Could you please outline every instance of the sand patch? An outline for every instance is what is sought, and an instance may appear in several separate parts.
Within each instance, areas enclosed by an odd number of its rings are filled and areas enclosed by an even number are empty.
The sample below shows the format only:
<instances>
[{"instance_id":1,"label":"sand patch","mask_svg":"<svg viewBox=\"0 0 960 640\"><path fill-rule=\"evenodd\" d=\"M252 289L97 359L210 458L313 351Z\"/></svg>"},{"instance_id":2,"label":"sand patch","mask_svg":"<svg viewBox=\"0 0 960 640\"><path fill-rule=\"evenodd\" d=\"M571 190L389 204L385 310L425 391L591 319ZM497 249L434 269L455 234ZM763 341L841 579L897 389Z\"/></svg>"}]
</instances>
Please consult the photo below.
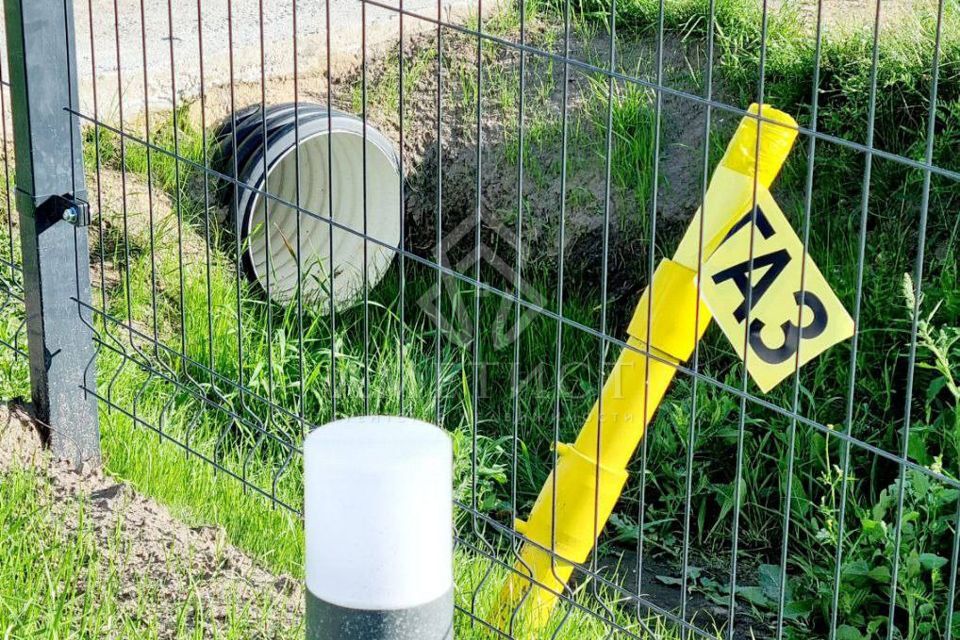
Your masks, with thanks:
<instances>
[{"instance_id":1,"label":"sand patch","mask_svg":"<svg viewBox=\"0 0 960 640\"><path fill-rule=\"evenodd\" d=\"M276 575L262 569L249 557L226 542L224 530L216 527L190 527L173 517L165 507L137 493L132 487L105 474L100 469L86 466L77 469L68 463L52 460L42 447L36 423L26 408L13 404L0 406L0 477L16 468L34 469L51 488L37 498L48 501L52 516L63 523L65 531L72 534L82 526L103 553L101 563L113 563L119 575L128 577L115 604L126 617L155 624L161 638L174 637L181 622L177 617L188 600L205 612L201 637L214 636L232 611L245 610L249 618L256 621L257 638L296 637L303 613L303 593L299 582L285 575ZM77 504L83 502L83 522L79 522ZM188 627L197 621L186 620Z\"/></svg>"}]
</instances>

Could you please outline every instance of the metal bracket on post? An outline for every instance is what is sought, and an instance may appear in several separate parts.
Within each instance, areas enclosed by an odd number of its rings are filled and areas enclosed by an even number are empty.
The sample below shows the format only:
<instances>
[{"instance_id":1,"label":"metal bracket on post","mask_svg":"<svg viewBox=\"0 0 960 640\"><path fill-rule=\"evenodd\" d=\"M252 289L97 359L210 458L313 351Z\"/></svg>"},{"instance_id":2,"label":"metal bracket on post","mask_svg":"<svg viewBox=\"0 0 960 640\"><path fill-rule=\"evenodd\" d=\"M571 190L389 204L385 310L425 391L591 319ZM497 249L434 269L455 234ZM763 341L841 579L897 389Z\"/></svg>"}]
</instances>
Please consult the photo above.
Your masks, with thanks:
<instances>
[{"instance_id":1,"label":"metal bracket on post","mask_svg":"<svg viewBox=\"0 0 960 640\"><path fill-rule=\"evenodd\" d=\"M48 440L54 456L79 462L98 462L100 454L97 403L94 393L95 377L88 241L85 227L90 217L85 190L80 131L76 112L78 100L72 3L61 0L4 0L13 113L17 193L23 261L23 278L32 397L37 418L49 428Z\"/></svg>"},{"instance_id":2,"label":"metal bracket on post","mask_svg":"<svg viewBox=\"0 0 960 640\"><path fill-rule=\"evenodd\" d=\"M77 227L85 227L89 226L91 219L89 202L68 195L66 196L57 196L51 199L55 201L55 207L62 211L61 216L63 220Z\"/></svg>"}]
</instances>

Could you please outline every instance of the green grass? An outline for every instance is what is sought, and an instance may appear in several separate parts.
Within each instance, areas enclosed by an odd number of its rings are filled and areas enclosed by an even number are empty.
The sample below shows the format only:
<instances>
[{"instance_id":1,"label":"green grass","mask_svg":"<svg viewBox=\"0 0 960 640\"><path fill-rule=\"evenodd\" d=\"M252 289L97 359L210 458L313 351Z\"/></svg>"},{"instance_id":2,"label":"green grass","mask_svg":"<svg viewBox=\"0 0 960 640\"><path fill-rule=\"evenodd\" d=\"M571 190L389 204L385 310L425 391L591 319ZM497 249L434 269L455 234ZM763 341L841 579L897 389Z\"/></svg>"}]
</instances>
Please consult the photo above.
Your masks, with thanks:
<instances>
[{"instance_id":1,"label":"green grass","mask_svg":"<svg viewBox=\"0 0 960 640\"><path fill-rule=\"evenodd\" d=\"M527 512L549 470L555 424L563 441L573 437L599 390L600 344L586 333L565 328L560 361L556 357L556 323L536 316L520 335L518 412L513 411L513 345L498 342L503 301L482 293L479 319L473 316L474 289L444 277L443 317L482 332L475 402L473 348L438 332L417 301L436 286L436 274L407 261L402 308L398 265L370 295L368 326L362 308L338 314L336 331L321 314L305 311L302 342L295 312L265 305L259 293L233 279L231 243L213 228L211 279L204 259L185 264L181 301L180 266L173 251L150 255L143 245L109 256L121 268L121 284L109 294L110 313L152 331L152 293L160 295L159 337L203 366L148 352L148 360L207 399L249 419L239 424L223 411L201 411L203 401L127 363L109 386L122 360L105 349L99 359L101 390L139 418L207 456L295 508L300 501L300 471L273 437L299 443L303 427L290 413L316 425L332 418L331 367L339 417L362 412L404 414L441 422L456 438L458 498L504 523ZM956 492L914 470L905 474L903 532L898 549L894 534L900 481L896 464L854 448L849 460L843 537L839 531L845 450L840 439L748 402L740 505L733 503L738 477L732 461L739 434L740 400L709 383L696 385L697 421L691 425L692 381L679 375L650 431L644 448L645 482L640 484L640 454L618 514L600 541L602 556L635 548L642 525L645 552L678 567L688 500L692 562L701 573L690 581L699 595L726 605L733 509L740 510L738 608L751 611L761 625L773 624L779 605L779 569L788 466L794 452L785 621L790 638L828 636L836 549L841 546L838 637L886 637L892 558L899 558L895 636L936 639L945 633L946 576L955 526ZM797 409L800 415L899 455L905 403L913 408L909 459L955 479L960 475L957 328L959 324L957 185L945 179L932 179L921 304L922 331L914 398L904 397L912 302L901 293L904 274L913 272L923 174L878 157L873 163L852 420L846 423L850 344L841 344L800 371ZM187 521L222 523L231 539L278 570L299 573L303 554L298 520L178 449L116 410L102 413L107 468L176 508ZM863 156L822 141L816 152L809 252L849 310L856 295ZM881 149L923 159L931 52L931 16L918 15L916 28L883 34L879 59L875 143ZM819 130L855 142L865 141L871 52L870 33L856 30L823 41ZM650 93L633 85L616 84L612 112L614 199L634 198L644 221L652 188L653 116ZM813 40L798 16L786 12L770 16L765 74L767 100L809 126ZM746 0L720 0L715 4L718 54L715 75L726 100L744 107L755 98L760 36L758 6ZM955 0L949 0L942 47L934 162L957 172L960 124L960 33ZM531 181L542 186L559 180L560 168L548 151L559 146L561 120L548 108L553 68L530 85L523 165ZM571 172L590 171L604 163L608 84L585 76L583 99L571 108ZM150 155L155 183L183 206L183 234L203 237L208 227L195 181L163 153ZM801 139L773 192L798 231L803 229L807 142ZM510 115L517 107L515 68L496 65L497 51L485 46L484 105ZM706 38L707 2L687 0L664 4L667 34L695 44ZM735 387L742 385L742 371L720 331L711 328L701 346L700 371ZM656 0L617 1L617 26L621 42L651 37L660 18ZM601 304L595 282L568 283L563 314L575 321L599 329ZM478 89L471 60L450 60L453 81L445 90L463 114L475 113ZM160 123L152 140L171 149L175 124L182 153L198 159L203 151L199 133L184 118ZM146 155L140 145L128 145L122 160L116 138L100 134L103 164L146 174ZM576 3L575 31L583 40L602 36L608 3ZM399 104L395 74L373 78L367 99L386 115ZM464 552L457 561L460 585L479 585L489 563ZM547 266L524 271L552 309L557 307L555 275ZM405 81L416 83L434 72L430 46L412 54ZM4 359L0 379L11 395L24 395L25 366ZM612 301L608 320L614 333L645 282L642 274L624 299ZM555 4L529 3L526 18L540 25L558 25ZM764 398L785 410L794 407L794 384L787 381ZM683 226L658 223L658 243L668 253ZM515 32L517 12L506 12L487 27L501 34ZM496 568L476 599L480 604L494 598L502 576ZM507 132L502 155L513 166L520 162L518 139ZM129 352L141 342L108 325L116 348ZM710 149L722 151L733 122L717 123ZM570 189L567 205L600 206L589 192ZM459 512L458 531L474 537L470 515ZM690 494L686 490L691 431L694 466ZM580 638L597 636L584 616ZM509 559L509 548L497 538L495 552ZM213 341L207 333L208 310L213 315ZM538 36L556 43L556 28ZM5 310L7 332L18 321ZM643 523L636 520L643 487Z\"/></svg>"},{"instance_id":2,"label":"green grass","mask_svg":"<svg viewBox=\"0 0 960 640\"><path fill-rule=\"evenodd\" d=\"M259 294L233 278L227 250L214 252L208 281L206 264L176 259L177 243L154 237L154 252L149 251L150 238L142 232L123 236L121 220L112 220L107 232L121 235L102 245L113 249L104 257L119 270L119 284L107 294L107 307L113 316L136 327L135 333L107 321L100 324L99 392L110 400L100 413L107 470L131 481L137 489L172 506L179 516L191 523L212 522L224 527L231 540L276 570L301 575L303 544L299 520L284 508L275 508L225 473L186 455L174 442L182 443L295 510L299 508L302 488L299 461L278 439L298 445L302 436L300 409L312 425L334 418L330 401L331 342L336 345L337 416L361 413L403 413L434 420L440 395L440 421L452 431L457 457L457 498L487 511L503 509L507 447L505 434L470 433L474 419L482 425L504 419L484 416L471 404L469 351L456 344L443 344L439 378L433 357L437 335L412 304L434 284L428 273L408 276L406 298L410 307L403 331L398 319L400 279L395 271L371 294L369 344L365 355L362 340L364 316L360 309L338 314L335 335L322 315L306 310L302 337L294 311L265 306ZM122 151L115 137L99 132L101 167L125 168L132 176L146 170L146 157L130 147ZM204 230L205 222L183 167L179 168L183 225L177 236L186 239ZM150 164L154 182L176 194L178 169L165 154L151 153ZM582 611L564 623L563 637L581 637L579 629L600 625ZM473 290L456 286L452 299L443 298L444 313L471 306ZM176 351L184 347L188 362L149 344L156 295L159 339ZM491 602L498 591L503 569L487 580L477 602ZM481 326L492 324L500 311L496 300L483 297ZM198 135L183 118L177 122L180 140L194 140ZM171 141L170 122L160 126L152 139L160 144ZM98 134L90 130L87 161L92 171ZM457 564L467 571L480 561L461 553ZM547 473L546 462L539 462L531 477ZM207 318L212 318L214 341L207 340ZM116 351L150 365L150 370L138 366ZM165 377L185 383L194 393L178 388ZM480 404L500 410L481 393ZM228 409L213 411L203 398ZM94 245L99 245L99 227L92 229ZM466 513L458 513L458 521L466 525ZM364 376L371 392L365 397ZM301 355L304 384L300 385ZM537 345L546 351L549 340ZM245 417L234 421L231 412Z\"/></svg>"},{"instance_id":3,"label":"green grass","mask_svg":"<svg viewBox=\"0 0 960 640\"><path fill-rule=\"evenodd\" d=\"M740 526L741 566L749 567L751 560L779 564L779 539L771 545L770 532L782 530L785 483L791 446L795 454L788 574L797 608L792 608L788 627L797 637L827 635L836 546L842 545L839 629L849 637L882 637L886 632L892 558L900 556L896 625L905 638L944 633L943 603L947 588L934 567L950 556L953 531L949 505L956 502L956 493L936 483L915 494L911 488L925 483L925 475L907 472L904 536L897 550L892 535L897 513L891 510L891 496L900 493L897 467L881 458L853 450L844 537L836 540L840 484L837 480L843 448L839 440L799 424L791 445L791 425L778 414L747 404L745 451ZM903 274L914 272L923 174L890 161L875 160L866 222L867 246L852 422L845 424L850 345L839 346L801 371L798 409L801 415L898 454L905 445L911 460L955 479L960 473L954 441L958 416L954 380L958 366L956 328L960 323L960 288L957 283L958 227L954 213L960 201L956 182L932 179L922 293L940 343L921 337L914 398L903 398L911 309L900 291ZM880 39L874 143L878 148L919 160L924 158L935 17L920 10L900 29L884 30ZM863 156L837 144L819 142L815 164L809 251L849 309L855 298ZM692 487L693 539L705 556L729 552L735 474L728 458L736 444L740 402L724 393L700 384L697 397L696 472ZM644 541L663 555L675 557L681 543L690 411L690 382L678 379L648 439ZM828 32L822 45L818 130L860 144L866 140L872 37L869 29ZM770 14L766 40L765 99L809 126L815 44L808 24L788 11ZM741 107L756 99L761 35L760 4L737 0L715 3L717 58L715 78L726 100ZM941 43L938 110L932 156L937 165L957 172L957 149L960 34L955 1L947 3ZM799 232L804 227L803 202L808 143L801 138L774 191ZM617 3L617 32L621 43L655 36L660 16L660 2L642 0ZM665 3L663 20L668 36L701 43L708 32L707 2ZM742 375L720 337L711 331L702 346L701 370L738 388ZM609 2L576 3L581 23L604 26L609 20ZM753 577L739 596L762 617L776 613L777 602L755 597ZM793 384L786 383L765 398L779 407L792 408ZM626 541L637 538L638 525L629 515L615 522ZM913 407L910 441L902 443L904 402ZM661 243L670 248L680 232L667 226L659 231ZM948 508L927 509L923 501L941 496ZM721 150L729 131L729 122L714 131ZM698 586L709 596L727 597L722 587ZM875 522L883 534L865 535L866 521ZM932 553L927 564L914 559ZM871 570L878 580L864 579Z\"/></svg>"},{"instance_id":4,"label":"green grass","mask_svg":"<svg viewBox=\"0 0 960 640\"><path fill-rule=\"evenodd\" d=\"M49 479L32 471L14 469L0 475L0 537L4 552L0 556L0 631L4 638L74 638L89 639L109 637L138 638L218 638L231 639L248 638L267 631L250 610L251 603L237 600L223 603L227 608L225 617L217 620L196 595L190 594L173 604L149 575L131 578L124 559L128 543L120 526L115 529L105 546L96 538L85 502L53 495ZM269 637L302 638L302 628L275 630ZM174 614L175 626L160 626L158 611ZM76 523L75 527L66 526L66 522Z\"/></svg>"},{"instance_id":5,"label":"green grass","mask_svg":"<svg viewBox=\"0 0 960 640\"><path fill-rule=\"evenodd\" d=\"M224 618L213 619L199 599L189 596L176 604L176 629L160 626L155 612L171 605L147 575L131 581L129 573L121 569L129 544L119 526L105 548L96 538L83 500L63 502L51 495L50 481L32 470L14 469L0 475L0 519L5 553L0 557L0 629L8 638L108 637L141 638L248 638L264 625L249 609L249 603L234 602ZM164 473L176 473L177 486L158 491L165 497L178 496L190 500L189 508L182 513L188 521L219 522L231 530L242 520L244 529L273 535L276 542L299 538L300 527L285 532L284 526L257 515L256 501L232 498L229 487L237 483L218 483L202 465L186 461L167 446L151 446L151 464L132 469L112 464L112 473L142 480L156 489L164 484L158 480ZM483 621L493 619L499 587L505 579L507 570L478 554L461 551L456 554L457 605ZM602 635L608 627L585 610L575 609L568 615L557 614L548 625L549 636L568 640ZM464 614L457 617L457 637L489 638L482 625ZM676 630L652 615L642 622L665 638L678 637ZM626 629L641 630L637 620L623 609L614 608L612 621ZM302 628L275 629L269 637L302 637ZM282 545L266 557L275 560L285 553L300 558L303 550L287 551ZM217 486L214 491L183 491L191 483ZM141 440L141 434L110 430L112 436L129 436L129 443ZM602 598L613 604L618 596L608 589L601 589ZM577 597L587 605L595 596L584 592ZM225 510L209 514L203 508L216 504ZM65 520L78 523L75 530L64 527ZM114 450L117 445L104 441L105 449ZM119 606L132 598L136 606ZM234 515L226 515L231 506L239 509ZM276 510L279 520L290 520ZM169 502L176 509L178 501Z\"/></svg>"}]
</instances>

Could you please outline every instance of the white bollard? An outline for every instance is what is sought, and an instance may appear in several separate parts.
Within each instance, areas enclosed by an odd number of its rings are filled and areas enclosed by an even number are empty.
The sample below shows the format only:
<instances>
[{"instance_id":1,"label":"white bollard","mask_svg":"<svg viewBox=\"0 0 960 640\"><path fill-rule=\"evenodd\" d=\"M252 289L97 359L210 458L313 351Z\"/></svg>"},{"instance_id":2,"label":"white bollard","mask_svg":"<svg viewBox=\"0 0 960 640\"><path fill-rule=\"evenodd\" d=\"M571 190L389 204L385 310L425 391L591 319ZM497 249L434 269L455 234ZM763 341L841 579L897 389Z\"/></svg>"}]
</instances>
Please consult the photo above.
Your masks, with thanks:
<instances>
[{"instance_id":1,"label":"white bollard","mask_svg":"<svg viewBox=\"0 0 960 640\"><path fill-rule=\"evenodd\" d=\"M448 435L436 426L407 418L372 416L340 420L318 428L306 438L304 446L304 509L306 544L307 640L447 640L453 637L452 443Z\"/></svg>"}]
</instances>

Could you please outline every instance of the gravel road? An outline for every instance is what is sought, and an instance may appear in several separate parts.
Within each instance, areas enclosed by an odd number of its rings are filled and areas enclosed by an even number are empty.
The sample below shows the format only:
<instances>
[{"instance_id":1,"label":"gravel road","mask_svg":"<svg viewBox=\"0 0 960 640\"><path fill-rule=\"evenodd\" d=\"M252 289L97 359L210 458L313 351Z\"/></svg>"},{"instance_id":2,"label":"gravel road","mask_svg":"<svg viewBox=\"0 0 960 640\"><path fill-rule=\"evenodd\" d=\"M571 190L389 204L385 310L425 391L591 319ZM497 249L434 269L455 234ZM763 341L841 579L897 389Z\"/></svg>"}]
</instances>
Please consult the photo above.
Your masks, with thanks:
<instances>
[{"instance_id":1,"label":"gravel road","mask_svg":"<svg viewBox=\"0 0 960 640\"><path fill-rule=\"evenodd\" d=\"M336 72L356 65L362 53L362 0L74 0L80 99L82 112L93 116L95 92L97 117L106 121L117 121L121 102L125 119L138 114L147 103L151 110L169 108L173 102L196 98L204 90L235 84L292 77L296 71L299 78L327 67L327 5L329 9L331 68ZM477 13L478 0L403 0L405 37L434 27L438 13L444 21L460 24ZM399 40L399 0L371 0L366 3L366 55L373 56L390 47L396 47ZM496 1L482 3L484 14L496 9ZM2 58L6 59L6 43L3 35Z\"/></svg>"}]
</instances>

